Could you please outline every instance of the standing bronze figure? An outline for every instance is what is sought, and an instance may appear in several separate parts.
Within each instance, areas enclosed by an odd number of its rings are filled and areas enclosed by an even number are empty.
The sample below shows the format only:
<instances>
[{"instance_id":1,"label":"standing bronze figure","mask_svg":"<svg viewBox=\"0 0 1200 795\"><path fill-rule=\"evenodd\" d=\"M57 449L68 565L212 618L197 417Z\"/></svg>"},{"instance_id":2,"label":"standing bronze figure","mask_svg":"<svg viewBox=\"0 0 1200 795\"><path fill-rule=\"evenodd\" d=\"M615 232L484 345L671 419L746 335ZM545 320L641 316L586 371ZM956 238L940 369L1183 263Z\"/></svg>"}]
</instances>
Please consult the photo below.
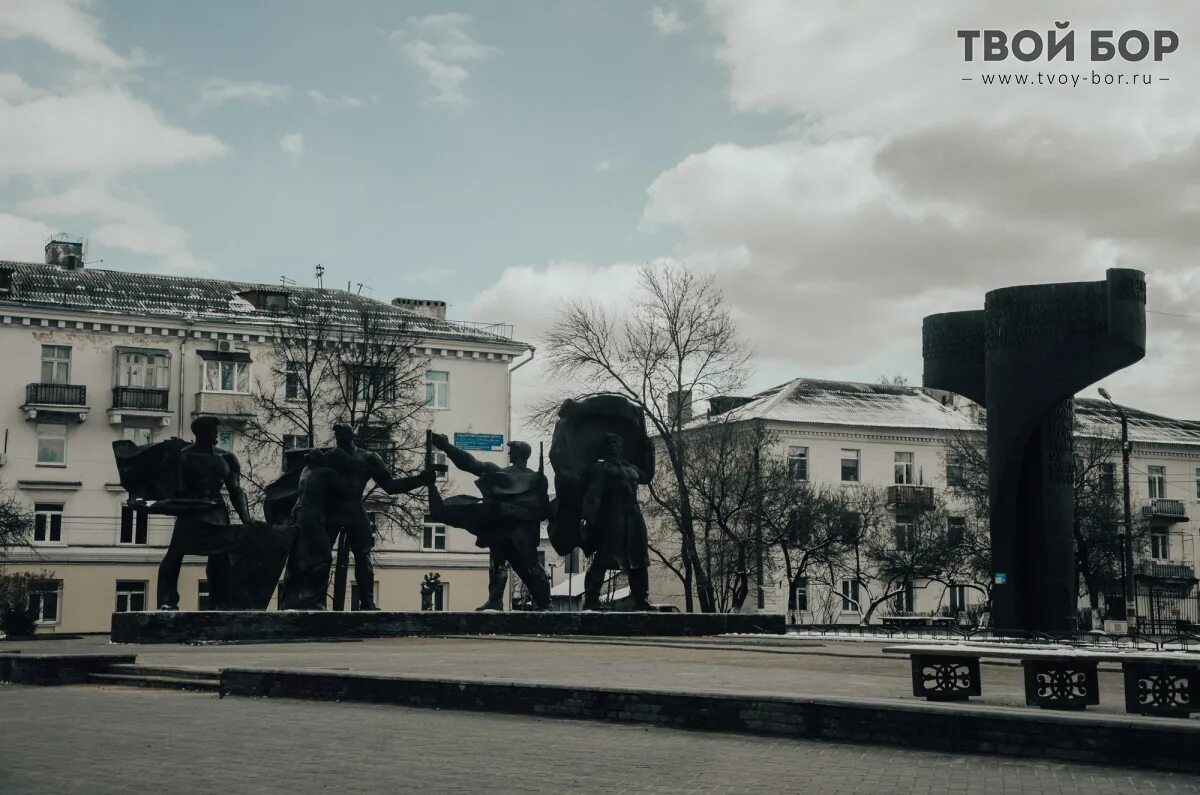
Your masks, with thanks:
<instances>
[{"instance_id":1,"label":"standing bronze figure","mask_svg":"<svg viewBox=\"0 0 1200 795\"><path fill-rule=\"evenodd\" d=\"M267 488L267 511L271 522L286 522L295 527L296 540L290 556L280 605L281 609L324 610L334 544L339 533L345 532L353 554L360 610L378 610L374 597L374 576L371 554L374 544L374 531L363 502L364 490L372 481L388 494L406 493L433 483L434 473L426 470L412 476L394 477L378 453L357 447L353 429L346 423L333 425L335 448L292 452L284 475ZM296 464L298 456L303 468Z\"/></svg>"},{"instance_id":2,"label":"standing bronze figure","mask_svg":"<svg viewBox=\"0 0 1200 795\"><path fill-rule=\"evenodd\" d=\"M621 570L627 573L631 598L635 610L654 610L648 599L648 569L649 563L647 530L638 502L637 487L646 477L639 467L623 458L623 442L619 435L611 432L605 436L605 456L594 463L589 474L583 501L581 533L581 548L592 557L584 579L584 610L595 610L601 607L599 595L607 570Z\"/></svg>"},{"instance_id":3,"label":"standing bronze figure","mask_svg":"<svg viewBox=\"0 0 1200 795\"><path fill-rule=\"evenodd\" d=\"M607 570L625 570L628 575L631 599L639 610L653 609L648 600L648 549L646 528L637 500L637 486L649 483L654 473L654 450L646 432L643 411L620 395L600 394L577 400L567 400L560 408L549 455L554 469L556 496L549 525L550 540L558 553L565 556L577 547L593 558L585 576L584 607L591 610L601 607L600 594Z\"/></svg>"},{"instance_id":4,"label":"standing bronze figure","mask_svg":"<svg viewBox=\"0 0 1200 795\"><path fill-rule=\"evenodd\" d=\"M549 580L538 560L541 521L548 516L548 489L544 474L527 467L532 448L525 442L515 441L508 443L509 465L503 468L493 463L480 461L469 453L451 444L444 434L430 434L430 444L443 452L461 470L475 475L482 499L466 496L455 496L443 500L435 485L429 488L430 520L467 529L475 535L477 546L489 548L489 597L479 610L503 610L503 599L508 580L508 567L512 567L525 585L534 603L539 609L548 610L551 605Z\"/></svg>"},{"instance_id":5,"label":"standing bronze figure","mask_svg":"<svg viewBox=\"0 0 1200 795\"><path fill-rule=\"evenodd\" d=\"M184 555L205 555L211 609L266 609L292 539L292 529L269 526L252 520L240 481L240 466L235 456L217 447L219 421L213 416L200 416L191 425L196 440L190 444L178 438L140 447L124 440L112 444L121 483L130 496L130 504L135 510L177 517L171 539L158 572L157 603L161 610L179 609L178 578ZM227 492L242 525L231 525L222 489Z\"/></svg>"}]
</instances>

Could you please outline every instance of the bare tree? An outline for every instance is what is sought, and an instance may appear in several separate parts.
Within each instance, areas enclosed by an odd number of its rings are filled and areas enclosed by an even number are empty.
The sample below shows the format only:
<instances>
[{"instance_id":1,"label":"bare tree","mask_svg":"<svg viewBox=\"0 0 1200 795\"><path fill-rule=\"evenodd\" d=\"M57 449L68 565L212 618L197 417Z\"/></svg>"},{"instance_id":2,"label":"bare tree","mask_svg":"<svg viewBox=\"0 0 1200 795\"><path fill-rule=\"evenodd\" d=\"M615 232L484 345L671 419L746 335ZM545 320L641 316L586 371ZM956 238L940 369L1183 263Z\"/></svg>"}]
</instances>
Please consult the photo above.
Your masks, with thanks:
<instances>
[{"instance_id":1,"label":"bare tree","mask_svg":"<svg viewBox=\"0 0 1200 795\"><path fill-rule=\"evenodd\" d=\"M31 543L34 524L34 518L24 503L15 496L5 486L0 485L0 566L4 565L12 549L28 547Z\"/></svg>"},{"instance_id":2,"label":"bare tree","mask_svg":"<svg viewBox=\"0 0 1200 795\"><path fill-rule=\"evenodd\" d=\"M624 313L581 302L569 302L544 336L548 367L554 378L570 387L621 394L643 410L666 460L662 462L672 480L670 489L664 493L661 480L650 486L650 497L674 527L679 539L680 565L676 571L684 585L686 609L693 610L693 590L704 613L718 608L714 587L698 551L696 526L697 518L687 474L690 446L684 427L689 421L692 402L738 390L744 382L749 352L738 335L736 325L712 276L697 274L680 264L643 267L639 274L639 296Z\"/></svg>"},{"instance_id":3,"label":"bare tree","mask_svg":"<svg viewBox=\"0 0 1200 795\"><path fill-rule=\"evenodd\" d=\"M391 467L415 463L423 445L426 401L424 381L429 359L416 353L419 336L401 315L357 303L348 309L330 290L291 294L287 310L281 312L271 330L272 344L268 377L257 379L250 398L251 416L243 428L247 453L246 476L260 500L266 484L277 476L284 451L289 447L314 446L329 438L332 424L343 421L355 428L359 446L378 452ZM395 529L410 535L417 535L424 511L420 501L409 495L388 496L374 487L367 497L377 515L377 530L384 532Z\"/></svg>"}]
</instances>

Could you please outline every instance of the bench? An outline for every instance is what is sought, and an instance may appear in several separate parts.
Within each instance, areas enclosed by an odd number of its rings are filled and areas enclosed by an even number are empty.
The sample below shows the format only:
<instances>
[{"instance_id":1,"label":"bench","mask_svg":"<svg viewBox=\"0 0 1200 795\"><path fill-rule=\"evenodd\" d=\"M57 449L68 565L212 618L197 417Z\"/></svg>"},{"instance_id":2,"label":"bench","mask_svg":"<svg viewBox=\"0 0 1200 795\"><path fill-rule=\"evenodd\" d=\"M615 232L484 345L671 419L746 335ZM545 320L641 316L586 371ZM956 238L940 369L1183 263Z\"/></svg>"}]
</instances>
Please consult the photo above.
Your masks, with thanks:
<instances>
[{"instance_id":1,"label":"bench","mask_svg":"<svg viewBox=\"0 0 1200 795\"><path fill-rule=\"evenodd\" d=\"M1018 659L1023 667L1026 703L1039 708L1077 710L1099 704L1098 663L1118 662L1122 665L1126 711L1135 714L1188 718L1194 712L1200 712L1200 656L1181 653L1107 652L1060 647L998 646L948 644L944 645L912 645L885 647L884 653L910 655L914 696L940 701L964 701L981 694L980 658Z\"/></svg>"}]
</instances>

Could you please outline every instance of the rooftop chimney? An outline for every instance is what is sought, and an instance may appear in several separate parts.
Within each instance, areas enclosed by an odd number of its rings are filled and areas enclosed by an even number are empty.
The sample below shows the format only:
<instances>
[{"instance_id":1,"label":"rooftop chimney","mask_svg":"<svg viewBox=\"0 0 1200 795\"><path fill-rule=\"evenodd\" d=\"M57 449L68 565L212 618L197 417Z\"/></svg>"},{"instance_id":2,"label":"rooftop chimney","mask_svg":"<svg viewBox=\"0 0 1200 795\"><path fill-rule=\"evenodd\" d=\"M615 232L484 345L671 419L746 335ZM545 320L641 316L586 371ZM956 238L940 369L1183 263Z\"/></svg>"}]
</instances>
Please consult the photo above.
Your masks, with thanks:
<instances>
[{"instance_id":1,"label":"rooftop chimney","mask_svg":"<svg viewBox=\"0 0 1200 795\"><path fill-rule=\"evenodd\" d=\"M446 320L446 302L432 299L417 299L397 297L391 300L391 304L396 307L408 310L437 319Z\"/></svg>"},{"instance_id":2,"label":"rooftop chimney","mask_svg":"<svg viewBox=\"0 0 1200 795\"><path fill-rule=\"evenodd\" d=\"M82 238L75 238L61 234L52 237L45 247L45 264L58 266L66 270L81 270L84 266L83 248L84 244Z\"/></svg>"},{"instance_id":3,"label":"rooftop chimney","mask_svg":"<svg viewBox=\"0 0 1200 795\"><path fill-rule=\"evenodd\" d=\"M679 417L679 421L681 425L685 424L691 421L692 417L692 392L688 390L670 392L667 397L668 403L667 407L669 416L673 417L678 411Z\"/></svg>"}]
</instances>

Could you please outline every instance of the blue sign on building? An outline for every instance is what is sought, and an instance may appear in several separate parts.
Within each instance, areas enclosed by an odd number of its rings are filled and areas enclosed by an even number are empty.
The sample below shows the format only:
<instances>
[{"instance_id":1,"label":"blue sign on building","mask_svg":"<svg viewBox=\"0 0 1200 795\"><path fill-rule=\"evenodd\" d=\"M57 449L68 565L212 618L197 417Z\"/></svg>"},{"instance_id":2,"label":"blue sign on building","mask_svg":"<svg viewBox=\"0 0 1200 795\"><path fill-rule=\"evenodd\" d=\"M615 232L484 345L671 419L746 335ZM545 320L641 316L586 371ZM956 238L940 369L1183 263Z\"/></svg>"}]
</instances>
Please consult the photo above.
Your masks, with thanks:
<instances>
[{"instance_id":1,"label":"blue sign on building","mask_svg":"<svg viewBox=\"0 0 1200 795\"><path fill-rule=\"evenodd\" d=\"M495 451L502 450L504 445L504 436L496 434L456 433L454 435L454 445L462 450Z\"/></svg>"}]
</instances>

